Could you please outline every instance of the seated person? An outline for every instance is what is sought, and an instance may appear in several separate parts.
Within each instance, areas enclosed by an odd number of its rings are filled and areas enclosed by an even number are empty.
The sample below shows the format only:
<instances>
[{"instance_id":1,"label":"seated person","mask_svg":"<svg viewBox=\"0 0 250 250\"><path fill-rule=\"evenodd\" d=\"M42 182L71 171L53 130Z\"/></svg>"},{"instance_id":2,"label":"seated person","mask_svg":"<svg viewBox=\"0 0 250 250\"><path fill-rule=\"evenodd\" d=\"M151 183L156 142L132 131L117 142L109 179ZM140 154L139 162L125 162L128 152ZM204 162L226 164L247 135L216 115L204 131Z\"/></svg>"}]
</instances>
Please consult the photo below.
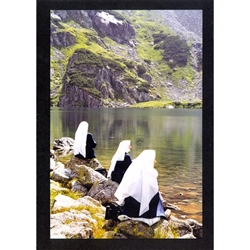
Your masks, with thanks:
<instances>
[{"instance_id":1,"label":"seated person","mask_svg":"<svg viewBox=\"0 0 250 250\"><path fill-rule=\"evenodd\" d=\"M111 164L107 177L111 177L111 180L116 182L119 183L120 183L126 171L132 162L130 155L128 153L130 150L131 149L130 140L124 140L120 142L117 150L113 157L112 156Z\"/></svg>"},{"instance_id":2,"label":"seated person","mask_svg":"<svg viewBox=\"0 0 250 250\"><path fill-rule=\"evenodd\" d=\"M160 197L158 186L158 180L157 182L158 173L154 166L156 162L155 157L155 150L144 150L132 163L124 175L123 178L114 195L119 200L115 202L121 207L123 217L117 217L119 218L124 218L135 219L147 223L151 225L158 221L160 217L166 219L166 217L162 203Z\"/></svg>"},{"instance_id":3,"label":"seated person","mask_svg":"<svg viewBox=\"0 0 250 250\"><path fill-rule=\"evenodd\" d=\"M74 153L75 157L82 159L89 159L96 158L93 148L95 148L97 144L96 143L93 138L92 134L88 132L88 128L89 124L85 121L82 121L79 125L76 131L75 136L74 149Z\"/></svg>"}]
</instances>

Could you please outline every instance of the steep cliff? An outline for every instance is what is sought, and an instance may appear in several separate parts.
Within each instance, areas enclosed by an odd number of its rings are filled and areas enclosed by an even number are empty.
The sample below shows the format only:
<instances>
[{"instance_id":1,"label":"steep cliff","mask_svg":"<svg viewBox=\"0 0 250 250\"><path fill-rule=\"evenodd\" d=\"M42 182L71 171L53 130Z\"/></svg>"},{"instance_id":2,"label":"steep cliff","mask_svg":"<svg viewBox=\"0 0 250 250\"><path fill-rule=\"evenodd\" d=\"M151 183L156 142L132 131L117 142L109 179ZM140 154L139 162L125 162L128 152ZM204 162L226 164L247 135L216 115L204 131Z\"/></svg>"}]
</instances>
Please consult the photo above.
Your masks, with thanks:
<instances>
[{"instance_id":1,"label":"steep cliff","mask_svg":"<svg viewBox=\"0 0 250 250\"><path fill-rule=\"evenodd\" d=\"M53 10L51 16L51 106L72 107L120 107L129 106L137 103L151 101L167 101L193 103L202 102L202 55L201 24L202 16L191 11L183 13L172 11L151 11L141 10L135 11L123 10L115 11L105 10L101 11L65 10Z\"/></svg>"}]
</instances>

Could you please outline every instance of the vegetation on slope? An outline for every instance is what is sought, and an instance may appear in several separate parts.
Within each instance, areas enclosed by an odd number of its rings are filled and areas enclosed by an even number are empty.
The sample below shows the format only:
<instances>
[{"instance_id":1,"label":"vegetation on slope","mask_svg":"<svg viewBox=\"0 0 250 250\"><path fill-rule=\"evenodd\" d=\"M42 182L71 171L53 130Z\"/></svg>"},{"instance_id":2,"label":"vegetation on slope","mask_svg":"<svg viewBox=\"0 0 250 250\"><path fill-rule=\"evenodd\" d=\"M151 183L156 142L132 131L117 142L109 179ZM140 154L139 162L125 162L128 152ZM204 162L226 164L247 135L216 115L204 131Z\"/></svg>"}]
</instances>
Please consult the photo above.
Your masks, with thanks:
<instances>
[{"instance_id":1,"label":"vegetation on slope","mask_svg":"<svg viewBox=\"0 0 250 250\"><path fill-rule=\"evenodd\" d=\"M125 73L124 76L130 85L137 84L138 86L137 90L147 92L152 86L140 76L147 72L152 76L156 91L161 95L163 101L171 101L171 98L164 82L169 81L178 89L180 80L185 80L188 84L186 88L192 88L194 83L195 71L191 65L190 58L190 48L191 40L188 44L182 40L165 24L155 18L154 11L137 10L131 11L124 11L120 10L116 11L107 11L121 20L125 19L132 24L136 31L136 39L139 44L135 47L139 61L132 57L130 58L123 49L124 56L115 54L105 45L123 47L123 45L119 44L107 37L102 38L98 37L98 33L93 29L85 29L72 20L66 20L59 22L60 27L59 32L69 32L75 39L75 44L67 47L51 47L51 58L55 58L51 62L51 68L54 71L51 78L51 92L55 91L51 96L51 105L56 106L58 102L60 95L55 93L59 93L62 87L62 82L70 57L77 51L84 51L84 57L78 63L93 63L110 66ZM73 79L72 83L79 84L92 95L101 99L101 94L93 85L93 80L89 79L85 79L83 72L74 72L71 76ZM54 57L58 51L64 56L62 57ZM88 57L86 55L88 50Z\"/></svg>"}]
</instances>

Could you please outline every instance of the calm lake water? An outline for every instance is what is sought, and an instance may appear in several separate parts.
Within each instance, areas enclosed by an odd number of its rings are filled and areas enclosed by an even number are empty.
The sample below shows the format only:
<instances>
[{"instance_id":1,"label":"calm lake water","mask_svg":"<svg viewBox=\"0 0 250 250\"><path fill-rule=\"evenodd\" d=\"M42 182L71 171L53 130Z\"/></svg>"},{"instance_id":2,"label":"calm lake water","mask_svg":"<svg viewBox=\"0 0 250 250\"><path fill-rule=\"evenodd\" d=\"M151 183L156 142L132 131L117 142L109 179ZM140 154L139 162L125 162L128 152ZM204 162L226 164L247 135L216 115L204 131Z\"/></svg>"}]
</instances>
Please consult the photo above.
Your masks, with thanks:
<instances>
[{"instance_id":1,"label":"calm lake water","mask_svg":"<svg viewBox=\"0 0 250 250\"><path fill-rule=\"evenodd\" d=\"M63 137L69 137L73 138L76 130L80 122L84 120L89 123L89 132L91 132L97 144L95 151L97 159L108 171L111 159L117 148L120 141L126 139L130 139L132 147L130 154L132 159L137 157L144 149L152 149L156 150L156 157L157 163L155 168L158 170L159 175L158 179L160 191L163 193L163 197L170 203L178 206L182 210L177 212L171 211L175 216L181 218L192 218L202 223L202 109L173 109L107 108L51 108L50 115L50 146L53 147L54 140Z\"/></svg>"}]
</instances>

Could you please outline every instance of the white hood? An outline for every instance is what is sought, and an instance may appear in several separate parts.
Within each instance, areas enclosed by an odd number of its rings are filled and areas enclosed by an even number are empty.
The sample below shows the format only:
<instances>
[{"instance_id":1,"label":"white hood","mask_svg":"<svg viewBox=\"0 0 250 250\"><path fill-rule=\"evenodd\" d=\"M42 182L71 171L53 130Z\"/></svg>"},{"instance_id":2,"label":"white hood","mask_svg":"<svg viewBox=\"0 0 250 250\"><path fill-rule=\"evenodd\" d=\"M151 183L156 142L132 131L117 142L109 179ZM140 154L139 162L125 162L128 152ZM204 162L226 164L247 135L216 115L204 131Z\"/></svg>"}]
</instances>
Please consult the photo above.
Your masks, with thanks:
<instances>
[{"instance_id":1,"label":"white hood","mask_svg":"<svg viewBox=\"0 0 250 250\"><path fill-rule=\"evenodd\" d=\"M124 140L120 142L118 148L116 152L113 156L112 158L110 167L108 173L107 177L110 177L112 172L113 172L114 169L117 161L123 161L125 156L125 153L128 153L130 149L129 147L131 142L130 140Z\"/></svg>"},{"instance_id":2,"label":"white hood","mask_svg":"<svg viewBox=\"0 0 250 250\"><path fill-rule=\"evenodd\" d=\"M86 143L88 130L88 126L89 126L87 122L86 121L82 121L79 125L75 133L74 151L74 155L80 154L79 153L85 157L86 157Z\"/></svg>"},{"instance_id":3,"label":"white hood","mask_svg":"<svg viewBox=\"0 0 250 250\"><path fill-rule=\"evenodd\" d=\"M126 197L131 196L135 199L141 204L140 207L139 216L148 211L149 207L149 203L151 200L159 190L158 187L158 180L157 182L158 173L156 169L154 169L155 154L155 150L145 150L135 159L134 159L127 171L125 173L121 182L116 191L114 195L118 200L117 204L122 204Z\"/></svg>"}]
</instances>

